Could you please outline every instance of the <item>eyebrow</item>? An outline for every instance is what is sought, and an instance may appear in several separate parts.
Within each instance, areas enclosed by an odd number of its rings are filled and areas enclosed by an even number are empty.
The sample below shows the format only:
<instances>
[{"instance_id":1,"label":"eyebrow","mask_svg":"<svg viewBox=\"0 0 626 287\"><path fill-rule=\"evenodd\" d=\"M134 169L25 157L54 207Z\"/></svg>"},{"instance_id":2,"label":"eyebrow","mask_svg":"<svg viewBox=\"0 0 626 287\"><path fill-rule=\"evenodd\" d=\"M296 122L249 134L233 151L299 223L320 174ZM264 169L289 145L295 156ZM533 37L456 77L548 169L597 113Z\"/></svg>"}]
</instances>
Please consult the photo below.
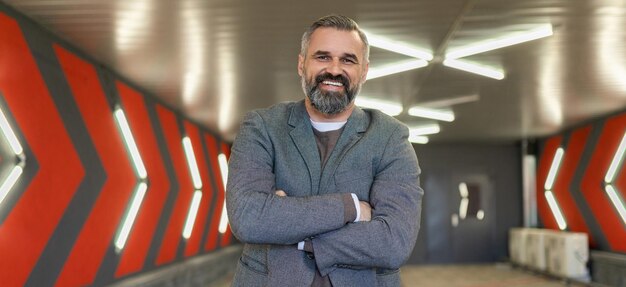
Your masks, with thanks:
<instances>
[{"instance_id":1,"label":"eyebrow","mask_svg":"<svg viewBox=\"0 0 626 287\"><path fill-rule=\"evenodd\" d=\"M341 56L344 58L349 58L353 59L357 61L359 60L357 56L355 54L351 53L345 53ZM319 50L314 53L313 52L313 56L324 55L328 55L332 54L328 51Z\"/></svg>"}]
</instances>

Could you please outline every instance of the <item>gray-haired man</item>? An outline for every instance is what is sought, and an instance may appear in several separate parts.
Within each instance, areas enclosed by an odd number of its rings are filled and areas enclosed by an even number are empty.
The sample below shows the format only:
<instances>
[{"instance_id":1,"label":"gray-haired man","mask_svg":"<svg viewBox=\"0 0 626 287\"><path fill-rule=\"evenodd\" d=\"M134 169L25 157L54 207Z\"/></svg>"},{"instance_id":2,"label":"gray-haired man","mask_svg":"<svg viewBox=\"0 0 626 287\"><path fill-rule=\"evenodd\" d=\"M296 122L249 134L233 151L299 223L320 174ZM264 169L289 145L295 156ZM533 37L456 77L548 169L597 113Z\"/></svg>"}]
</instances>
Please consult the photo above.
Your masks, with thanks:
<instances>
[{"instance_id":1,"label":"gray-haired man","mask_svg":"<svg viewBox=\"0 0 626 287\"><path fill-rule=\"evenodd\" d=\"M331 15L318 19L303 36L301 53L298 60L298 70L306 97L303 101L277 104L267 109L247 113L232 148L227 193L227 208L232 231L245 245L233 282L235 286L400 286L398 269L409 256L417 237L423 192L419 186L419 169L414 151L407 139L409 130L398 121L375 110L363 110L354 106L354 100L366 78L368 67L369 46L365 35L354 21L344 16Z\"/></svg>"}]
</instances>

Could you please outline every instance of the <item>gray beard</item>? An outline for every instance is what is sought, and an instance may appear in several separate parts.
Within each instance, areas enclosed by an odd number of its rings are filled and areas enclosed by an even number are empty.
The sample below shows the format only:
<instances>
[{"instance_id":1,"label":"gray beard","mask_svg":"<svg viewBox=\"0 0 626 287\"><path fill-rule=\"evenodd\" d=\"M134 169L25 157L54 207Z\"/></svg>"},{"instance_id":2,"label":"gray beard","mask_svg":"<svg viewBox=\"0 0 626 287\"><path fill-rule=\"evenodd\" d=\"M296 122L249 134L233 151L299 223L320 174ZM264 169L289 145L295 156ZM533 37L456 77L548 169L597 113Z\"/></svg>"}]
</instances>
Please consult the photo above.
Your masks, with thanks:
<instances>
[{"instance_id":1,"label":"gray beard","mask_svg":"<svg viewBox=\"0 0 626 287\"><path fill-rule=\"evenodd\" d=\"M313 83L308 83L304 77L301 78L303 91L309 99L314 108L323 114L330 115L336 115L346 110L349 105L354 99L360 90L360 85L359 85L353 89L348 88L345 92L330 92L321 90L318 83L315 83L315 78Z\"/></svg>"}]
</instances>

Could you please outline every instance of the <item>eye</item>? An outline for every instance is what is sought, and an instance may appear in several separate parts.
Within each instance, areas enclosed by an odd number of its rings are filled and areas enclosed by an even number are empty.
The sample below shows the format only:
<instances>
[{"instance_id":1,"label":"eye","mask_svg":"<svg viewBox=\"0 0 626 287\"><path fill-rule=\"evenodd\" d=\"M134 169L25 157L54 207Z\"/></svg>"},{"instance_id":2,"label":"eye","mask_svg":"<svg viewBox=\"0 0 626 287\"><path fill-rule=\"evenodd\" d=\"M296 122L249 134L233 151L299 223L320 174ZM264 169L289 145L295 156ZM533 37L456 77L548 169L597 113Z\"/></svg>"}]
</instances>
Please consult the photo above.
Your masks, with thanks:
<instances>
[{"instance_id":1,"label":"eye","mask_svg":"<svg viewBox=\"0 0 626 287\"><path fill-rule=\"evenodd\" d=\"M322 61L325 61L330 60L331 57L326 55L319 55L315 56L315 59Z\"/></svg>"},{"instance_id":2,"label":"eye","mask_svg":"<svg viewBox=\"0 0 626 287\"><path fill-rule=\"evenodd\" d=\"M355 60L351 58L342 58L342 62L346 64L357 64L356 60Z\"/></svg>"}]
</instances>

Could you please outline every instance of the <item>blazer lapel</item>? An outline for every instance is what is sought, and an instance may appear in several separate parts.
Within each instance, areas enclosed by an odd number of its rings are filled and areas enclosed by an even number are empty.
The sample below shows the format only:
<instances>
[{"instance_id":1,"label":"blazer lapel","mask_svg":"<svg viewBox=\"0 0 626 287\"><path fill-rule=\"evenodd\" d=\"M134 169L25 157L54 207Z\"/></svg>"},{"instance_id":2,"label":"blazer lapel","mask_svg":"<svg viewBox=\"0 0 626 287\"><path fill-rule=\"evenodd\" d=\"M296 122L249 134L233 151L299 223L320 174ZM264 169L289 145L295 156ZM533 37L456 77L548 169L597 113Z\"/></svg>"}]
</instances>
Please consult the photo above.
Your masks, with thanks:
<instances>
[{"instance_id":1,"label":"blazer lapel","mask_svg":"<svg viewBox=\"0 0 626 287\"><path fill-rule=\"evenodd\" d=\"M358 107L355 106L353 112L349 118L344 129L335 146L325 166L321 176L320 185L320 194L326 193L329 184L338 166L341 162L345 154L361 139L369 124L369 119L366 113Z\"/></svg>"},{"instance_id":2,"label":"blazer lapel","mask_svg":"<svg viewBox=\"0 0 626 287\"><path fill-rule=\"evenodd\" d=\"M293 128L289 134L303 159L308 169L312 185L311 188L313 194L319 194L319 186L321 169L321 165L319 153L314 136L310 122L309 117L304 105L304 101L301 101L293 107L289 119L289 123Z\"/></svg>"}]
</instances>

